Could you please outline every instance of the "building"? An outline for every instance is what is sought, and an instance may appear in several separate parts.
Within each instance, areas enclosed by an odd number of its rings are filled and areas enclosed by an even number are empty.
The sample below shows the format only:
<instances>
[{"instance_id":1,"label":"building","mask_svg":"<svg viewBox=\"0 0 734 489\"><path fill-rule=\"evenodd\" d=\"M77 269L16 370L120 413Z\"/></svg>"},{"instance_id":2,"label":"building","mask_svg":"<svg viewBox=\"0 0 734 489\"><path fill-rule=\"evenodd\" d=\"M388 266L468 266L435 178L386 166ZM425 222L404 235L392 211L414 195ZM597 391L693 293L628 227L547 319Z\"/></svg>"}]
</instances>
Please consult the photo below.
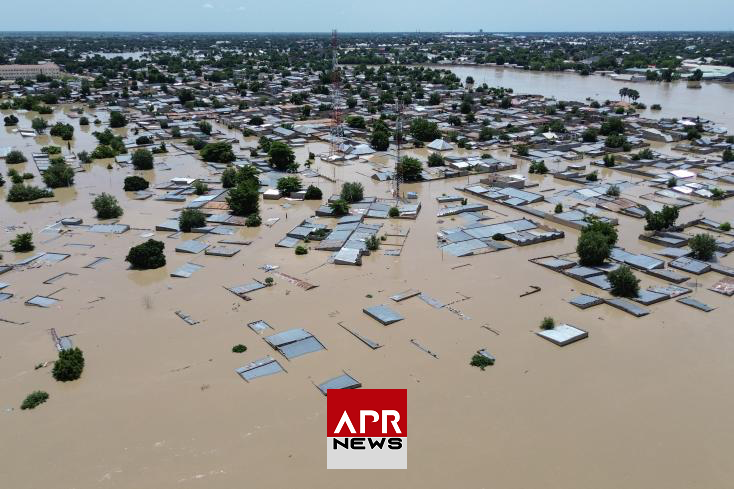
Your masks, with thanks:
<instances>
[{"instance_id":1,"label":"building","mask_svg":"<svg viewBox=\"0 0 734 489\"><path fill-rule=\"evenodd\" d=\"M0 65L0 79L9 79L13 80L21 78L26 79L34 79L37 75L42 74L52 77L59 75L61 71L58 65L54 63L43 63L45 64L29 65L19 65L15 64L11 65Z\"/></svg>"}]
</instances>

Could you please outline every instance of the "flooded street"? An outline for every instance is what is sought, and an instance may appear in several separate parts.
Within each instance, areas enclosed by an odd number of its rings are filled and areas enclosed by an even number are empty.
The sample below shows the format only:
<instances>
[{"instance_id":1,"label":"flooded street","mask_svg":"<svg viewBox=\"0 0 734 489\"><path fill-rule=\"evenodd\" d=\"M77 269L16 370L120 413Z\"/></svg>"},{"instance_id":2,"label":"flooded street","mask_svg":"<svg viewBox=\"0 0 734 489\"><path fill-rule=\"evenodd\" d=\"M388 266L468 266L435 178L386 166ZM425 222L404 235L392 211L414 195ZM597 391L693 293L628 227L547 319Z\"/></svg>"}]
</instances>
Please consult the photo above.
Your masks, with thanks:
<instances>
[{"instance_id":1,"label":"flooded street","mask_svg":"<svg viewBox=\"0 0 734 489\"><path fill-rule=\"evenodd\" d=\"M408 234L400 256L366 255L360 268L327 263L329 252L312 249L305 257L274 245L321 204L317 201L259 201L263 221L280 218L272 227L238 228L234 236L205 235L200 240L212 244L223 238L253 241L232 258L174 252L177 243L198 235L154 231L156 225L173 216L185 203L139 200L122 190L124 177L137 173L156 185L175 177L210 178L210 169L195 156L181 154L168 143L170 154L155 157L172 169L137 172L104 159L84 166L71 189L56 189L52 204L7 203L8 181L0 191L0 264L15 263L33 254L13 254L8 243L19 231L32 230L37 251L71 254L65 261L16 269L0 276L14 296L0 304L0 487L74 489L285 487L297 483L307 487L370 487L608 489L643 487L726 489L734 476L730 452L734 442L734 333L730 318L733 299L707 290L719 277L712 274L700 276L692 296L718 309L706 314L671 300L650 306L651 314L638 319L606 305L582 311L567 302L581 293L600 294L597 289L527 261L533 258L574 252L579 231L552 224L566 233L564 239L465 258L450 256L435 245L438 229L462 224L460 217L437 218L438 198L482 177L474 176L404 185L404 191L417 191L422 208L417 219L365 219L383 226L379 234ZM324 449L326 399L315 386L346 371L368 388L407 388L411 439L407 471L327 471ZM565 99L616 99L623 84L603 77L521 72L507 69L454 67L461 79L471 74L477 82ZM638 83L642 103L660 103L664 110L644 116L700 115L734 128L734 86L707 83L702 90L687 90L684 84ZM339 167L319 160L311 167L323 177L302 179L321 188L326 199L346 181L361 181L367 196L389 198L392 184L370 178L376 167L394 165L390 157L380 153ZM125 212L119 221L132 227L121 235L92 233L81 228L54 234L40 231L62 218L73 216L97 223L90 201L102 191L116 196ZM278 331L304 327L325 345L327 350L286 361L246 325L263 319ZM84 350L86 366L80 382L54 382L48 368L33 367L56 358L50 327ZM167 266L158 270L132 271L124 261L127 251L151 232L166 245ZM0 146L20 149L30 161L15 167L43 182L30 154L51 143L69 153L65 142L47 135L28 138L2 127ZM590 338L562 349L535 336L544 315L588 330ZM245 383L233 370L268 354L278 358L288 372ZM704 202L681 209L681 222L700 217L734 221L734 200ZM645 221L618 214L621 247L640 253L653 253L657 247L638 239ZM76 128L71 152L95 149L94 125L81 129L69 106L58 106L48 122L68 121ZM385 327L362 313L362 308L387 303L406 319ZM542 192L574 185L547 175L528 175L528 162L517 159L518 170ZM272 276L276 285L252 293L246 302L224 288ZM454 308L435 309L416 297L396 304L389 297L413 287ZM42 409L21 413L18 403L35 388L52 396ZM489 202L491 224L529 216L515 209ZM472 355L482 347L492 351L498 362L484 371L468 366ZM258 268L265 264L279 265L278 271L319 286L309 291ZM233 147L238 155L257 142L215 123L215 129L239 142ZM325 142L295 148L297 162L328 150ZM23 304L35 294L51 294L60 301L48 309ZM205 266L188 279L170 278L170 273L187 262ZM340 323L385 346L373 351L341 328ZM642 181L612 169L601 169L600 177ZM640 274L642 288L667 282ZM181 310L200 322L191 327L175 315ZM413 338L438 354L435 359L414 346ZM26 129L36 113L16 113ZM511 159L506 149L491 152L504 162ZM245 354L231 353L238 342L249 347ZM93 268L83 268L99 257L111 259ZM427 149L407 150L425 161ZM670 145L656 144L653 149L674 153ZM49 284L43 282L65 272L71 274ZM532 285L542 291L520 298ZM456 150L446 154L474 154L479 152ZM552 171L567 164L549 162ZM390 235L383 246L400 241ZM734 266L731 255L721 262Z\"/></svg>"}]
</instances>

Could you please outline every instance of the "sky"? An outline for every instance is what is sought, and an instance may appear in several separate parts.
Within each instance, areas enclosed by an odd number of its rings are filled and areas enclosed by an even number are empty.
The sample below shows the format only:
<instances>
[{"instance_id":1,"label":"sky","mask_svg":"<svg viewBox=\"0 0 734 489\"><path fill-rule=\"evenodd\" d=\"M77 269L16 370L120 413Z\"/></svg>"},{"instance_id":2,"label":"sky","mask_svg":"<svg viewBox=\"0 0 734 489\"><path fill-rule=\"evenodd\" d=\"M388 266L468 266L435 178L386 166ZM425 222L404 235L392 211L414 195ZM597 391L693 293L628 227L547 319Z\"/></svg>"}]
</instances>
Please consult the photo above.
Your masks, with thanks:
<instances>
[{"instance_id":1,"label":"sky","mask_svg":"<svg viewBox=\"0 0 734 489\"><path fill-rule=\"evenodd\" d=\"M86 31L181 32L328 32L334 29L344 32L474 32L482 29L486 32L636 31L689 30L732 30L731 20L734 16L734 0L621 0L601 2L597 0L466 0L437 1L433 0L274 0L66 0L2 1L0 5L0 31Z\"/></svg>"}]
</instances>

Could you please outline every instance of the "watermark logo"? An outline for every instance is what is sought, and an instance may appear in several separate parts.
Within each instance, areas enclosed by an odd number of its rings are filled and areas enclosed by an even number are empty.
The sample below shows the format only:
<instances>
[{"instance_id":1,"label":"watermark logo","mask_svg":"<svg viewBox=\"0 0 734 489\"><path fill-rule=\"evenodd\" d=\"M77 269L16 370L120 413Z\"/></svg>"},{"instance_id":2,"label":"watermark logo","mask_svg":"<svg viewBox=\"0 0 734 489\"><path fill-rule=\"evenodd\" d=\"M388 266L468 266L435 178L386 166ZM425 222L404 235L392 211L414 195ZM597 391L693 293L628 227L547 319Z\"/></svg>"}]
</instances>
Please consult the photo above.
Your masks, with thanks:
<instances>
[{"instance_id":1,"label":"watermark logo","mask_svg":"<svg viewBox=\"0 0 734 489\"><path fill-rule=\"evenodd\" d=\"M327 469L407 469L407 389L330 389L327 398Z\"/></svg>"}]
</instances>

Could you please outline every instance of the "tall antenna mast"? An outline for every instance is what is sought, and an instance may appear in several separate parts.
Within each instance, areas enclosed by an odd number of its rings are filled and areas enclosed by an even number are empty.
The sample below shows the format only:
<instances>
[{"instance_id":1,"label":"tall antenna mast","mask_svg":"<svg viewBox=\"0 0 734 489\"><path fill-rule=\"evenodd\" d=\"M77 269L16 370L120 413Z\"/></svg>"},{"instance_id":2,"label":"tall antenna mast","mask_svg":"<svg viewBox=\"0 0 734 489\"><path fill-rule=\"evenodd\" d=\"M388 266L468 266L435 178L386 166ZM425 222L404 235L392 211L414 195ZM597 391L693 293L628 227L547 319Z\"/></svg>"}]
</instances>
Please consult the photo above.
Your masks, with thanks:
<instances>
[{"instance_id":1,"label":"tall antenna mast","mask_svg":"<svg viewBox=\"0 0 734 489\"><path fill-rule=\"evenodd\" d=\"M340 72L338 64L338 54L337 31L335 28L332 32L331 48L332 46L332 98L332 127L331 134L332 138L330 148L329 159L333 161L339 153L343 135L343 129L341 121L340 104Z\"/></svg>"},{"instance_id":2,"label":"tall antenna mast","mask_svg":"<svg viewBox=\"0 0 734 489\"><path fill-rule=\"evenodd\" d=\"M396 158L394 180L394 197L399 200L401 199L400 190L400 185L403 179L402 172L399 171L399 167L401 159L401 146L403 135L402 109L403 109L402 99L400 95L396 99L396 116L395 131L396 153ZM396 71L399 83L400 80L400 68L399 51L396 60Z\"/></svg>"}]
</instances>

